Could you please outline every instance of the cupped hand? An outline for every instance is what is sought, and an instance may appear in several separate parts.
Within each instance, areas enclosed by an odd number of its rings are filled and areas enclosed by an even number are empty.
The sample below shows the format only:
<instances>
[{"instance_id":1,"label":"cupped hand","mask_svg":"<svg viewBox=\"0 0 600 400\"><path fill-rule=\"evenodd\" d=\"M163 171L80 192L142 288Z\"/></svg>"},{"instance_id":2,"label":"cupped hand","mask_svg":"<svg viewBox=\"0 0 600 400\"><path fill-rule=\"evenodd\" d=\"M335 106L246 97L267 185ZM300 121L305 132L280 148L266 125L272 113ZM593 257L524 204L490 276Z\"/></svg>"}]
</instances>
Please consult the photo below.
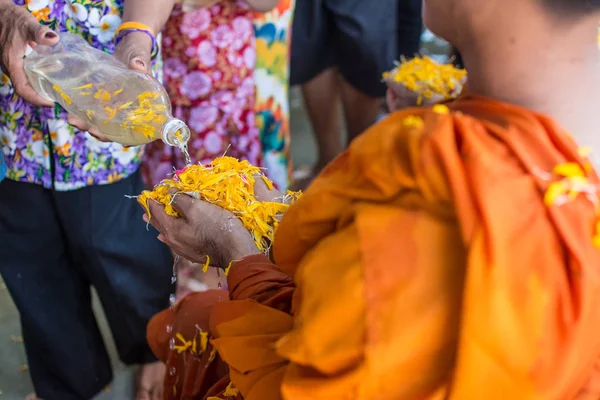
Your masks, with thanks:
<instances>
[{"instance_id":1,"label":"cupped hand","mask_svg":"<svg viewBox=\"0 0 600 400\"><path fill-rule=\"evenodd\" d=\"M260 254L260 250L256 246L254 241L247 229L243 226L240 220L231 213L217 206L201 200L195 199L188 195L181 193L175 195L172 205L182 217L178 218L169 216L165 213L163 205L152 200L148 201L150 216L144 214L144 220L152 225L160 232L159 239L166 244L177 254L195 263L203 263L206 256L210 257L210 265L226 269L230 262L238 260L250 255Z\"/></svg>"},{"instance_id":2,"label":"cupped hand","mask_svg":"<svg viewBox=\"0 0 600 400\"><path fill-rule=\"evenodd\" d=\"M0 65L1 69L10 79L16 93L27 102L37 106L53 106L52 102L40 96L29 83L25 73L23 59L28 45L33 48L37 45L53 45L59 42L59 37L57 33L42 25L23 7L15 4L9 0L0 0L0 50L1 54Z\"/></svg>"},{"instance_id":3,"label":"cupped hand","mask_svg":"<svg viewBox=\"0 0 600 400\"><path fill-rule=\"evenodd\" d=\"M388 88L386 95L386 102L390 111L393 112L400 109L414 107L417 105L419 96L420 95L410 90L404 85L395 81L392 78L385 80ZM439 94L433 94L430 98L422 97L421 100L421 105L426 106L431 106L447 99L444 96ZM460 82L456 82L456 89L453 91L458 94L461 93L462 89L466 83L467 78L465 77Z\"/></svg>"},{"instance_id":4,"label":"cupped hand","mask_svg":"<svg viewBox=\"0 0 600 400\"><path fill-rule=\"evenodd\" d=\"M253 178L255 179L254 192L255 197L258 201L265 202L284 202L285 196L281 192L274 188L270 190L267 185L259 174L258 175Z\"/></svg>"},{"instance_id":5,"label":"cupped hand","mask_svg":"<svg viewBox=\"0 0 600 400\"><path fill-rule=\"evenodd\" d=\"M151 73L151 63L152 41L148 35L142 32L133 32L123 38L115 48L114 56L128 67L129 69L144 73ZM73 115L69 115L67 120L69 124L82 131L86 131L99 140L103 142L111 142L95 128L85 121Z\"/></svg>"}]
</instances>

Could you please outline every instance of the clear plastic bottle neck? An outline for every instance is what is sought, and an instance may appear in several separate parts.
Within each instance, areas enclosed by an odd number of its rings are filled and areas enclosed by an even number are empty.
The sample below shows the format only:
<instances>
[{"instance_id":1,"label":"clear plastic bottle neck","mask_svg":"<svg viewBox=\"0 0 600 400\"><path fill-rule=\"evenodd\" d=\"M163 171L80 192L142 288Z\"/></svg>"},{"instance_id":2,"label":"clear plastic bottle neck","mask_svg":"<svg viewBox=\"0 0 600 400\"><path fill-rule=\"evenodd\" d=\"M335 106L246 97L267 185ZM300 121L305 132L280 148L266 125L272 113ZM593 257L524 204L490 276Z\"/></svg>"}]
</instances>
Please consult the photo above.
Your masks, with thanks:
<instances>
[{"instance_id":1,"label":"clear plastic bottle neck","mask_svg":"<svg viewBox=\"0 0 600 400\"><path fill-rule=\"evenodd\" d=\"M191 135L191 132L188 126L181 120L176 118L172 118L165 123L162 128L162 140L168 145L180 148L186 147Z\"/></svg>"}]
</instances>

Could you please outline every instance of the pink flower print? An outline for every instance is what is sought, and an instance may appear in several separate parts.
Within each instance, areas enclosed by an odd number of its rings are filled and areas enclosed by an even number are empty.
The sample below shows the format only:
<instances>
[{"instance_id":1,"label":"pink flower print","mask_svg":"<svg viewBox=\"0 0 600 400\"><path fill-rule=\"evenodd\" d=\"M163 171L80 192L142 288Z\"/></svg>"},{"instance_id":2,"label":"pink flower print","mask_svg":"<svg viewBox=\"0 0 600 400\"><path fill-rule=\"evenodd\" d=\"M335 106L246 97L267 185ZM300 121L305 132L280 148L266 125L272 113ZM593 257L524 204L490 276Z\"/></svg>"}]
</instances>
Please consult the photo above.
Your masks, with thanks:
<instances>
[{"instance_id":1,"label":"pink flower print","mask_svg":"<svg viewBox=\"0 0 600 400\"><path fill-rule=\"evenodd\" d=\"M254 96L255 90L255 84L254 80L252 76L245 78L241 84L238 88L236 92L236 97L249 97Z\"/></svg>"},{"instance_id":2,"label":"pink flower print","mask_svg":"<svg viewBox=\"0 0 600 400\"><path fill-rule=\"evenodd\" d=\"M259 142L257 141L253 141L250 145L249 149L247 153L247 158L252 164L257 165L258 163L259 155L261 151L261 147Z\"/></svg>"},{"instance_id":3,"label":"pink flower print","mask_svg":"<svg viewBox=\"0 0 600 400\"><path fill-rule=\"evenodd\" d=\"M206 66L211 67L215 65L217 61L217 52L213 44L208 41L203 41L198 45L197 50L197 56L200 62Z\"/></svg>"},{"instance_id":4,"label":"pink flower print","mask_svg":"<svg viewBox=\"0 0 600 400\"><path fill-rule=\"evenodd\" d=\"M229 63L237 68L241 68L244 62L243 58L235 51L232 49L229 50L227 58Z\"/></svg>"},{"instance_id":5,"label":"pink flower print","mask_svg":"<svg viewBox=\"0 0 600 400\"><path fill-rule=\"evenodd\" d=\"M187 35L190 39L194 39L200 36L201 33L206 30L210 27L211 19L211 14L209 10L205 9L201 9L189 13L185 13L182 21L180 29L182 33Z\"/></svg>"},{"instance_id":6,"label":"pink flower print","mask_svg":"<svg viewBox=\"0 0 600 400\"><path fill-rule=\"evenodd\" d=\"M191 58L195 57L197 53L197 49L193 46L188 46L185 50L185 55Z\"/></svg>"},{"instance_id":7,"label":"pink flower print","mask_svg":"<svg viewBox=\"0 0 600 400\"><path fill-rule=\"evenodd\" d=\"M209 94L212 88L212 81L210 77L204 73L199 71L194 71L185 76L182 80L180 90L182 94L192 100L196 100Z\"/></svg>"},{"instance_id":8,"label":"pink flower print","mask_svg":"<svg viewBox=\"0 0 600 400\"><path fill-rule=\"evenodd\" d=\"M178 58L169 58L164 61L164 71L166 76L172 78L176 79L181 77L187 72L187 68L185 64Z\"/></svg>"},{"instance_id":9,"label":"pink flower print","mask_svg":"<svg viewBox=\"0 0 600 400\"><path fill-rule=\"evenodd\" d=\"M245 65L248 69L254 69L256 60L256 52L254 48L249 47L244 50L243 57Z\"/></svg>"},{"instance_id":10,"label":"pink flower print","mask_svg":"<svg viewBox=\"0 0 600 400\"><path fill-rule=\"evenodd\" d=\"M168 47L172 46L173 42L173 40L172 38L167 36L168 37L164 37L162 42L163 46Z\"/></svg>"},{"instance_id":11,"label":"pink flower print","mask_svg":"<svg viewBox=\"0 0 600 400\"><path fill-rule=\"evenodd\" d=\"M246 120L247 126L252 127L254 127L256 123L256 117L254 111L253 111L246 113Z\"/></svg>"},{"instance_id":12,"label":"pink flower print","mask_svg":"<svg viewBox=\"0 0 600 400\"><path fill-rule=\"evenodd\" d=\"M212 73L213 82L214 81L218 81L222 79L223 75L222 71L218 70L217 70Z\"/></svg>"},{"instance_id":13,"label":"pink flower print","mask_svg":"<svg viewBox=\"0 0 600 400\"><path fill-rule=\"evenodd\" d=\"M225 25L220 25L214 29L211 33L211 40L214 45L219 48L225 48L231 45L235 36L229 26Z\"/></svg>"},{"instance_id":14,"label":"pink flower print","mask_svg":"<svg viewBox=\"0 0 600 400\"><path fill-rule=\"evenodd\" d=\"M212 126L217 120L219 113L217 108L209 105L202 105L193 108L190 112L189 120L189 124L192 129L197 132L201 132L205 131L208 127Z\"/></svg>"},{"instance_id":15,"label":"pink flower print","mask_svg":"<svg viewBox=\"0 0 600 400\"><path fill-rule=\"evenodd\" d=\"M207 152L214 154L218 154L223 152L223 141L222 137L217 132L212 131L205 136L204 141L204 147Z\"/></svg>"},{"instance_id":16,"label":"pink flower print","mask_svg":"<svg viewBox=\"0 0 600 400\"><path fill-rule=\"evenodd\" d=\"M232 113L232 107L231 103L233 99L233 94L229 91L218 91L213 97L211 101L212 104L220 109L226 113Z\"/></svg>"},{"instance_id":17,"label":"pink flower print","mask_svg":"<svg viewBox=\"0 0 600 400\"><path fill-rule=\"evenodd\" d=\"M236 17L233 21L232 26L236 36L242 38L243 40L247 40L254 35L254 30L253 25L249 19L244 17Z\"/></svg>"}]
</instances>

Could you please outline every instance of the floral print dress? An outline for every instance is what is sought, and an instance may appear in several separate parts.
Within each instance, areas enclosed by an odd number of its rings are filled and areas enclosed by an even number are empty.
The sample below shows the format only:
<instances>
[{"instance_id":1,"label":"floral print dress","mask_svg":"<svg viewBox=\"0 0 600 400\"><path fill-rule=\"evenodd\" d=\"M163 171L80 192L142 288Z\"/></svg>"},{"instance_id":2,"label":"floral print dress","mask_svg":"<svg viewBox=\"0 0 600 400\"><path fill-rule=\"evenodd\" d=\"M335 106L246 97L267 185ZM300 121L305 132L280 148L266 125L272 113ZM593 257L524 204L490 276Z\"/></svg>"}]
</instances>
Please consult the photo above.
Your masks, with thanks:
<instances>
[{"instance_id":1,"label":"floral print dress","mask_svg":"<svg viewBox=\"0 0 600 400\"><path fill-rule=\"evenodd\" d=\"M289 79L290 63L291 29L295 5L295 0L280 0L278 6L268 13L255 13L254 24L256 37L257 59L254 75L254 82L256 89L256 108L257 124L259 129L263 156L263 164L269 177L280 190L284 191L290 188L292 168L290 152L291 138L290 133Z\"/></svg>"},{"instance_id":2,"label":"floral print dress","mask_svg":"<svg viewBox=\"0 0 600 400\"><path fill-rule=\"evenodd\" d=\"M226 153L231 156L247 160L255 165L261 165L261 152L259 134L256 124L255 107L254 69L256 53L252 18L253 14L244 1L230 2L218 2L210 7L184 13L179 7L174 10L163 33L165 83L173 106L173 114L187 123L192 132L188 146L192 162L208 163L213 159ZM154 185L177 169L186 166L180 150L157 141L147 146L143 169L147 185Z\"/></svg>"}]
</instances>

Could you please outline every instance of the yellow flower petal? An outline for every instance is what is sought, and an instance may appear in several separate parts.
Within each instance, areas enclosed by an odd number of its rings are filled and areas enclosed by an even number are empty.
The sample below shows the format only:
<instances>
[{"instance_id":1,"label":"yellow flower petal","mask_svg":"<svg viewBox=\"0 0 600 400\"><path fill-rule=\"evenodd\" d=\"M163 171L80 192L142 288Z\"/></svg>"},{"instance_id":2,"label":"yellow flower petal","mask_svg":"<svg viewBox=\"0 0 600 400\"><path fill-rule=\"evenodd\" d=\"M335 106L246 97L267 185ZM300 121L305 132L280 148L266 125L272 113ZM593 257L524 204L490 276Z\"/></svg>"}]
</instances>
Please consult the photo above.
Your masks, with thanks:
<instances>
[{"instance_id":1,"label":"yellow flower petal","mask_svg":"<svg viewBox=\"0 0 600 400\"><path fill-rule=\"evenodd\" d=\"M566 195L568 192L568 188L564 181L558 181L550 184L544 196L544 203L548 206L556 205L555 204L560 197Z\"/></svg>"},{"instance_id":2,"label":"yellow flower petal","mask_svg":"<svg viewBox=\"0 0 600 400\"><path fill-rule=\"evenodd\" d=\"M585 173L583 169L579 164L572 162L563 163L558 165L554 168L553 172L557 175L565 177L584 177Z\"/></svg>"},{"instance_id":3,"label":"yellow flower petal","mask_svg":"<svg viewBox=\"0 0 600 400\"><path fill-rule=\"evenodd\" d=\"M449 109L446 105L441 104L437 104L432 107L432 109L433 111L438 114L442 114L444 115L449 114L450 110Z\"/></svg>"},{"instance_id":4,"label":"yellow flower petal","mask_svg":"<svg viewBox=\"0 0 600 400\"><path fill-rule=\"evenodd\" d=\"M406 116L402 121L403 126L409 128L422 128L424 124L424 122L422 118L418 116Z\"/></svg>"}]
</instances>

